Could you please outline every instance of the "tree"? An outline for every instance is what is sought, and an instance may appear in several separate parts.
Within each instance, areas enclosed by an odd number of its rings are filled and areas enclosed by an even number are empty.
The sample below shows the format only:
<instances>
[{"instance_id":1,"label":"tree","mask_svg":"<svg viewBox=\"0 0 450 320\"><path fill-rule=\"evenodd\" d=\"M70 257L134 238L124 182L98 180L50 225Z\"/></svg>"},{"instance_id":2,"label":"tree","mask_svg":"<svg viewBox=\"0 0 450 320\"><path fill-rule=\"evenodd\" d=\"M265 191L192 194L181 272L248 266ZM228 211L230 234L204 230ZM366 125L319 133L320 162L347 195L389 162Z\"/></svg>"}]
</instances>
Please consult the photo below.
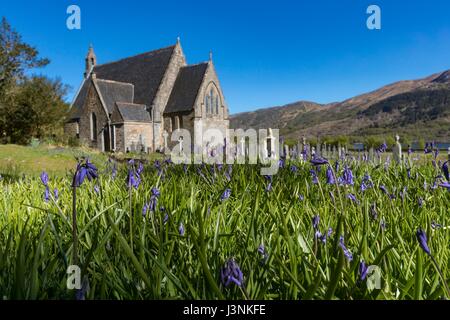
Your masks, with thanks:
<instances>
[{"instance_id":1,"label":"tree","mask_svg":"<svg viewBox=\"0 0 450 320\"><path fill-rule=\"evenodd\" d=\"M33 47L23 42L21 35L10 26L5 17L3 17L0 24L0 100L5 101L7 90L14 86L17 81L22 81L25 77L25 70L45 66L49 63L48 59L38 57L38 51Z\"/></svg>"},{"instance_id":2,"label":"tree","mask_svg":"<svg viewBox=\"0 0 450 320\"><path fill-rule=\"evenodd\" d=\"M53 80L43 76L34 76L29 79L24 80L18 87L16 91L13 104L9 108L5 115L6 121L4 124L4 129L6 136L10 137L9 142L18 143L27 143L31 137L35 137L39 138L56 134L61 127L69 108L68 104L64 102L63 98L67 92L67 86L63 85L59 79Z\"/></svg>"}]
</instances>

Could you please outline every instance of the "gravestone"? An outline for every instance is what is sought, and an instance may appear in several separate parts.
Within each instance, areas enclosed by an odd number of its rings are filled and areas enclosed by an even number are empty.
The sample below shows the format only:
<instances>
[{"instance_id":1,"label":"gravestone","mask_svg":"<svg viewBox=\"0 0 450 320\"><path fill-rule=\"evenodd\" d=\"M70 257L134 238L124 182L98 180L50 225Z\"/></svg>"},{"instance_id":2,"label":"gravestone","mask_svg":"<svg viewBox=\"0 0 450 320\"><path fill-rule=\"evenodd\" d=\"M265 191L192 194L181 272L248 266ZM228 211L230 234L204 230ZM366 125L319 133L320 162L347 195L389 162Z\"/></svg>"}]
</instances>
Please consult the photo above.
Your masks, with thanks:
<instances>
[{"instance_id":1,"label":"gravestone","mask_svg":"<svg viewBox=\"0 0 450 320\"><path fill-rule=\"evenodd\" d=\"M401 164L402 158L402 148L400 142L399 143L400 137L397 135L395 136L396 142L393 149L393 159L396 164Z\"/></svg>"},{"instance_id":2,"label":"gravestone","mask_svg":"<svg viewBox=\"0 0 450 320\"><path fill-rule=\"evenodd\" d=\"M286 159L290 159L289 147L288 145L284 145L284 154Z\"/></svg>"}]
</instances>

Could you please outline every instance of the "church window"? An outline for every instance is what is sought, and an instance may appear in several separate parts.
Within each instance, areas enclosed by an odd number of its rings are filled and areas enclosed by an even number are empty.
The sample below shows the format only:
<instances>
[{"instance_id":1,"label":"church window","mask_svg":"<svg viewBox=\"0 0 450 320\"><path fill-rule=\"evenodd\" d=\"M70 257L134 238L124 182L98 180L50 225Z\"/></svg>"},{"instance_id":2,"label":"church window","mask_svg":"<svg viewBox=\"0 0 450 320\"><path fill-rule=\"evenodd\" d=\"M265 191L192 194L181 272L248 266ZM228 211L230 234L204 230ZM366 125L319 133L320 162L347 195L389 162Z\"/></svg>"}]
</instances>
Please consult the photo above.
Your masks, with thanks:
<instances>
[{"instance_id":1,"label":"church window","mask_svg":"<svg viewBox=\"0 0 450 320\"><path fill-rule=\"evenodd\" d=\"M91 131L91 139L92 141L96 141L97 135L97 121L96 116L94 112L92 112L91 115L91 127L90 125Z\"/></svg>"}]
</instances>

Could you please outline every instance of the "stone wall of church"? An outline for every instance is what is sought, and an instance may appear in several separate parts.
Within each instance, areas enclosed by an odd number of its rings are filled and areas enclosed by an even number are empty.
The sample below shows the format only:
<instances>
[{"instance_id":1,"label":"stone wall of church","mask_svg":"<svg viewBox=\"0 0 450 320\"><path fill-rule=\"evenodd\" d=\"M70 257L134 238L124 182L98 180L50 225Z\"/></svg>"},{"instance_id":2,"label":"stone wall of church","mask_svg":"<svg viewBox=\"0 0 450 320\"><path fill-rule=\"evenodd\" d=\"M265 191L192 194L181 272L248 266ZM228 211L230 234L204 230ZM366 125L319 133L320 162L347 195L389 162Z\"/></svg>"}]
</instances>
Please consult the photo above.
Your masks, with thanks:
<instances>
[{"instance_id":1,"label":"stone wall of church","mask_svg":"<svg viewBox=\"0 0 450 320\"><path fill-rule=\"evenodd\" d=\"M115 152L125 152L125 145L124 128L123 124L114 124L113 126L115 142Z\"/></svg>"},{"instance_id":2,"label":"stone wall of church","mask_svg":"<svg viewBox=\"0 0 450 320\"><path fill-rule=\"evenodd\" d=\"M123 133L124 145L124 151L137 152L142 152L140 151L148 152L152 147L153 140L152 133L152 124L150 123L129 122L125 122L123 125L124 135Z\"/></svg>"},{"instance_id":3,"label":"stone wall of church","mask_svg":"<svg viewBox=\"0 0 450 320\"><path fill-rule=\"evenodd\" d=\"M209 129L219 129L224 138L226 131L229 127L229 119L228 108L216 73L212 61L210 61L195 104L195 125L197 128L201 127L203 134ZM205 96L210 90L212 86L216 89L220 99L219 112L218 114L211 114L206 112L205 100ZM214 141L214 143L223 143L223 139L217 138L222 141Z\"/></svg>"},{"instance_id":4,"label":"stone wall of church","mask_svg":"<svg viewBox=\"0 0 450 320\"><path fill-rule=\"evenodd\" d=\"M156 140L157 147L163 145L163 139L162 135L164 126L165 126L163 117L162 116L164 109L167 104L169 98L173 87L181 67L186 65L186 60L181 48L178 42L174 49L174 52L171 58L168 68L159 88L153 104L156 108L156 112L154 114L154 119L155 123L161 123L161 125L157 125L159 134Z\"/></svg>"},{"instance_id":5,"label":"stone wall of church","mask_svg":"<svg viewBox=\"0 0 450 320\"><path fill-rule=\"evenodd\" d=\"M87 98L85 104L83 108L79 122L79 130L80 142L84 145L101 150L103 150L103 128L107 126L108 120L107 116L104 109L99 96L96 90L92 84L89 89ZM94 135L95 139L93 141L91 138L91 114L94 113L96 117L97 123L97 129Z\"/></svg>"},{"instance_id":6,"label":"stone wall of church","mask_svg":"<svg viewBox=\"0 0 450 320\"><path fill-rule=\"evenodd\" d=\"M77 134L77 132L78 122L74 121L70 122L65 123L64 128L64 133L66 137L70 137L75 138Z\"/></svg>"}]
</instances>

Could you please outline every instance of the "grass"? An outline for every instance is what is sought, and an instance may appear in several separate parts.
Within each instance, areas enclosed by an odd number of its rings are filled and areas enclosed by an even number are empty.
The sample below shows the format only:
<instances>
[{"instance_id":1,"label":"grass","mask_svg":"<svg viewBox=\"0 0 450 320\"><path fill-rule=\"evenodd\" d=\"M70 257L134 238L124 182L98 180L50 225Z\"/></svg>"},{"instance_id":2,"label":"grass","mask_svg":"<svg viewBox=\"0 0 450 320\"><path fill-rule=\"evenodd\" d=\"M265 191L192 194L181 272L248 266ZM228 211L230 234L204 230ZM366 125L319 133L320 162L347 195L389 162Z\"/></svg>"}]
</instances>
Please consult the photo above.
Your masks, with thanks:
<instances>
[{"instance_id":1,"label":"grass","mask_svg":"<svg viewBox=\"0 0 450 320\"><path fill-rule=\"evenodd\" d=\"M427 161L413 162L409 179L405 167L376 165L347 159L345 163L353 170L355 185L339 186L326 184L325 167L318 173L319 184L312 183L309 163L290 162L273 177L271 190L267 192L268 180L259 174L259 166L244 165L224 166L193 165L185 166L163 162L159 165L146 164L141 175L142 182L137 189L128 190L126 182L128 165L118 165L118 174L113 178L109 167L100 158L93 161L101 168L98 180L87 181L77 190L78 254L83 277L90 283L86 299L384 299L438 299L447 295L442 280L431 259L419 247L415 234L419 227L426 231L431 252L442 270L445 281L450 282L449 228L432 228L434 221L445 227L450 225L448 206L450 195L446 189L432 187L440 169L432 165L429 157ZM49 189L59 188L59 199L45 202L43 196L45 188L36 175L20 176L17 181L0 181L0 295L10 299L72 299L75 292L66 288L67 270L72 258L71 213L71 176L66 173L61 176L50 177ZM231 257L240 266L244 280L242 287L232 284L227 287L221 281L221 269ZM381 288L369 291L358 270L361 260L381 270ZM320 215L318 230L324 235L330 227L333 231L325 243L316 237L312 222L314 215ZM365 172L370 175L374 186L363 192L359 188ZM339 241L341 235L354 258L350 261L345 257ZM157 200L154 212L149 210L143 217L143 206L153 200ZM220 200L226 188L232 189L230 199ZM267 261L257 250L262 243L267 253ZM360 202L354 203L346 196L353 193ZM393 198L381 192L380 185L385 186ZM152 196L153 188L159 189L160 197ZM181 223L185 228L185 235L178 233ZM342 175L344 165L341 161L338 177ZM376 204L376 217L370 208ZM299 168L295 172L290 169L291 164Z\"/></svg>"}]
</instances>

